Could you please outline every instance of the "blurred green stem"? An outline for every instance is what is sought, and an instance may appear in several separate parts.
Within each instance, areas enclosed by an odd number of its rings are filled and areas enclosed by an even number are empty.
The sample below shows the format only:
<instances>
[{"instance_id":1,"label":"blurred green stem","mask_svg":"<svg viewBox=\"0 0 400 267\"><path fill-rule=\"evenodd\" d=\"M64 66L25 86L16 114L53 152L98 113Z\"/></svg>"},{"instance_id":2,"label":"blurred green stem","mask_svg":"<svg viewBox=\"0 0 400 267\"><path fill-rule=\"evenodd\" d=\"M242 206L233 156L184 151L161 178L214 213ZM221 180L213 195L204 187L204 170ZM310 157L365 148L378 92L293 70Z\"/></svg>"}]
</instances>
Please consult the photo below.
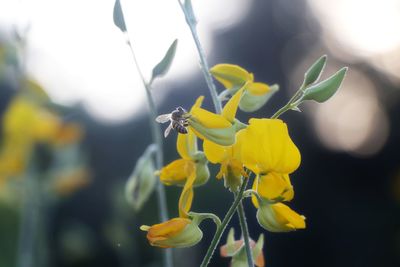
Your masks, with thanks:
<instances>
[{"instance_id":1,"label":"blurred green stem","mask_svg":"<svg viewBox=\"0 0 400 267\"><path fill-rule=\"evenodd\" d=\"M128 33L126 33L127 37L127 42L130 48L131 53L137 70L145 88L148 103L150 111L150 119L151 129L153 141L157 146L156 157L156 168L160 170L163 166L163 150L162 133L160 125L155 121L157 114L157 109L153 97L152 97L150 85L146 82L136 58L134 50L129 37ZM163 222L168 220L168 216L167 203L164 186L158 179L157 186L157 191L159 211L159 217ZM164 262L166 267L173 267L172 250L170 249L164 249Z\"/></svg>"},{"instance_id":2,"label":"blurred green stem","mask_svg":"<svg viewBox=\"0 0 400 267\"><path fill-rule=\"evenodd\" d=\"M39 196L40 191L38 178L36 172L35 164L32 162L27 175L24 180L24 186L23 203L21 217L20 222L20 226L18 246L17 255L17 267L34 267L34 251L36 247L35 245L37 237L37 232L39 224L40 209Z\"/></svg>"},{"instance_id":3,"label":"blurred green stem","mask_svg":"<svg viewBox=\"0 0 400 267\"><path fill-rule=\"evenodd\" d=\"M219 242L224 231L231 219L237 208L241 202L243 198L243 194L247 186L249 179L245 178L238 193L235 196L234 202L232 204L225 216L220 226L218 227L209 247L205 256L200 266L201 267L205 267L208 265L211 258Z\"/></svg>"},{"instance_id":4,"label":"blurred green stem","mask_svg":"<svg viewBox=\"0 0 400 267\"><path fill-rule=\"evenodd\" d=\"M201 67L204 76L212 98L216 113L221 113L222 109L220 101L219 102L217 91L211 75L209 71L209 67L204 50L201 45L198 35L196 27L196 21L192 18L190 16L181 1L182 0L178 0L180 6L185 16L186 21L189 27L199 55Z\"/></svg>"}]
</instances>

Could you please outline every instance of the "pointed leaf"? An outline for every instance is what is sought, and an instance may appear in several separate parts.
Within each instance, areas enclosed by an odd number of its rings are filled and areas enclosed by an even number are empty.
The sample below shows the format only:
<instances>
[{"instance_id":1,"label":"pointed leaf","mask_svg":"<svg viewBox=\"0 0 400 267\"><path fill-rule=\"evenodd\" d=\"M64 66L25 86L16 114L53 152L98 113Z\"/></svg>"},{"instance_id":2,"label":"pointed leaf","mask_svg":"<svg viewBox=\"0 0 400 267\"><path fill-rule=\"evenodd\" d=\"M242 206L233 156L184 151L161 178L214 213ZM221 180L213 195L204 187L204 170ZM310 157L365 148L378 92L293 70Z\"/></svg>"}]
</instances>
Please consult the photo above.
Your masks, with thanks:
<instances>
[{"instance_id":1,"label":"pointed leaf","mask_svg":"<svg viewBox=\"0 0 400 267\"><path fill-rule=\"evenodd\" d=\"M321 82L306 89L302 98L302 100L313 100L320 103L324 102L334 95L335 93L339 88L343 80L348 69L349 68L345 67L341 69L336 73L329 78Z\"/></svg>"},{"instance_id":2,"label":"pointed leaf","mask_svg":"<svg viewBox=\"0 0 400 267\"><path fill-rule=\"evenodd\" d=\"M116 0L115 3L113 13L113 17L114 23L122 32L126 32L127 30L123 14L120 2L120 0Z\"/></svg>"},{"instance_id":3,"label":"pointed leaf","mask_svg":"<svg viewBox=\"0 0 400 267\"><path fill-rule=\"evenodd\" d=\"M304 76L304 80L303 85L306 86L307 86L317 81L322 73L323 70L326 63L327 57L328 56L324 55L321 57L316 61L314 63L306 72Z\"/></svg>"},{"instance_id":4,"label":"pointed leaf","mask_svg":"<svg viewBox=\"0 0 400 267\"><path fill-rule=\"evenodd\" d=\"M178 40L176 39L175 39L169 48L161 61L153 68L152 75L150 84L155 78L165 75L166 73L169 69L171 65L175 55L176 51L177 44Z\"/></svg>"}]
</instances>

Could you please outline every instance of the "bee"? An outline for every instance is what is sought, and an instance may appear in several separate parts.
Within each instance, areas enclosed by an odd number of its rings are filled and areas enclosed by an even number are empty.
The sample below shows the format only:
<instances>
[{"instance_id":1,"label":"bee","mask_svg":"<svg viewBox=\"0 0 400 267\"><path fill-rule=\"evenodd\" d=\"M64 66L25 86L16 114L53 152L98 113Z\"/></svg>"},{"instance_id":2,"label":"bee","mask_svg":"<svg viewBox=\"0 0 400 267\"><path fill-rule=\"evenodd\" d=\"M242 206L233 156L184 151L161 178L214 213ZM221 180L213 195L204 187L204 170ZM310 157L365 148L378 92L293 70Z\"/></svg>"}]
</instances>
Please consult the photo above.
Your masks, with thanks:
<instances>
[{"instance_id":1,"label":"bee","mask_svg":"<svg viewBox=\"0 0 400 267\"><path fill-rule=\"evenodd\" d=\"M166 114L159 115L155 120L159 123L164 123L170 121L169 125L166 129L164 133L164 137L166 138L169 134L171 130L172 129L176 130L179 133L183 134L187 134L188 132L187 128L185 128L189 126L188 118L190 117L185 109L181 107L177 107L175 110L170 113Z\"/></svg>"}]
</instances>

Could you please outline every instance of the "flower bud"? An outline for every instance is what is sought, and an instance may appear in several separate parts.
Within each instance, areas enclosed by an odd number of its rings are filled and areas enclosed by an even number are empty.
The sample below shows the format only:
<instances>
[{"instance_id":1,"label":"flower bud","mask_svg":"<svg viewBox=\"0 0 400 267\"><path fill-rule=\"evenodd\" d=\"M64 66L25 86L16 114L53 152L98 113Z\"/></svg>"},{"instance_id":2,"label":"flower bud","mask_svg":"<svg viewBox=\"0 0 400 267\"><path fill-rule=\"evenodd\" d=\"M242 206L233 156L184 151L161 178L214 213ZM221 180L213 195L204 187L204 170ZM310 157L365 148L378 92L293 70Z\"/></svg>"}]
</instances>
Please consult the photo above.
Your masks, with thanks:
<instances>
[{"instance_id":1,"label":"flower bud","mask_svg":"<svg viewBox=\"0 0 400 267\"><path fill-rule=\"evenodd\" d=\"M276 84L270 87L266 84L260 83L252 83L247 85L239 104L240 109L245 112L253 112L261 108L273 95L273 94L279 90L279 86Z\"/></svg>"},{"instance_id":2,"label":"flower bud","mask_svg":"<svg viewBox=\"0 0 400 267\"><path fill-rule=\"evenodd\" d=\"M209 127L201 121L197 119L193 118L189 118L189 124L195 133L198 137L204 140L205 139L220 145L225 146L233 145L235 143L235 139L236 127L222 117L220 115L220 119L221 125L216 125L216 128ZM219 115L214 114L217 116Z\"/></svg>"},{"instance_id":3,"label":"flower bud","mask_svg":"<svg viewBox=\"0 0 400 267\"><path fill-rule=\"evenodd\" d=\"M202 238L203 234L195 220L191 220L187 218L174 218L165 222L151 226L141 226L140 229L147 232L147 238L151 245L163 248L170 248L172 247L177 248L190 247L198 243Z\"/></svg>"},{"instance_id":4,"label":"flower bud","mask_svg":"<svg viewBox=\"0 0 400 267\"><path fill-rule=\"evenodd\" d=\"M208 168L208 163L207 159L199 161L196 164L196 179L193 184L194 186L198 186L203 185L207 182L210 177L210 171ZM203 156L205 159L204 153Z\"/></svg>"},{"instance_id":5,"label":"flower bud","mask_svg":"<svg viewBox=\"0 0 400 267\"><path fill-rule=\"evenodd\" d=\"M125 195L128 202L137 212L147 200L154 189L156 184L155 169L153 161L151 157L151 153L157 148L154 144L149 146L142 156L139 159L136 164L133 172L129 178L126 184L125 189Z\"/></svg>"},{"instance_id":6,"label":"flower bud","mask_svg":"<svg viewBox=\"0 0 400 267\"><path fill-rule=\"evenodd\" d=\"M216 79L222 84L223 84L226 89L230 90L231 96L244 85L247 81L253 81L253 75L244 69L237 65L229 64L218 64L211 68L210 72L214 77Z\"/></svg>"},{"instance_id":7,"label":"flower bud","mask_svg":"<svg viewBox=\"0 0 400 267\"><path fill-rule=\"evenodd\" d=\"M244 245L244 241L243 239L235 241L234 236L234 230L232 227L230 231L229 231L226 244L220 248L220 255L223 257L232 257L231 267L247 267L248 265L247 254ZM251 238L250 241L250 245L255 266L260 267L264 267L265 265L264 255L263 255L262 251L264 243L264 236L261 234L256 244Z\"/></svg>"},{"instance_id":8,"label":"flower bud","mask_svg":"<svg viewBox=\"0 0 400 267\"><path fill-rule=\"evenodd\" d=\"M260 225L265 229L272 232L286 232L293 231L299 229L303 229L306 227L305 222L305 217L298 214L287 206L281 203L272 204L264 203L260 203L260 206L257 212L257 219Z\"/></svg>"}]
</instances>

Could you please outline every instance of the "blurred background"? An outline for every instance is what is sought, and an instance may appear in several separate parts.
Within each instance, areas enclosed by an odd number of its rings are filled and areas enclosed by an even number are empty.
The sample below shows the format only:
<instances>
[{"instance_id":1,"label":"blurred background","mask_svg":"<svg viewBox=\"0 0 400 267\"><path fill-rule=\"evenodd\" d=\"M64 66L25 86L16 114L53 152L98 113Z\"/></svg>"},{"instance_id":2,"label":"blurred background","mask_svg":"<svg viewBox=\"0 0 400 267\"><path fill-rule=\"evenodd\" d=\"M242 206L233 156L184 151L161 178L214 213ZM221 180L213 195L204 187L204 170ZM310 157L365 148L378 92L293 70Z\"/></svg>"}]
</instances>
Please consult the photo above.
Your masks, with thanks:
<instances>
[{"instance_id":1,"label":"blurred background","mask_svg":"<svg viewBox=\"0 0 400 267\"><path fill-rule=\"evenodd\" d=\"M134 213L124 199L124 186L134 167L136 161L151 142L149 118L144 89L123 36L112 20L114 1L53 1L47 0L25 1L0 1L0 113L1 117L0 188L0 267L22 266L24 259L31 257L37 266L123 266L161 266L161 250L150 247L139 225L158 223L155 193L139 213ZM334 1L312 0L192 0L198 20L199 35L207 54L210 66L220 63L238 64L254 74L258 82L278 83L281 89L266 106L254 114L239 113L239 119L246 122L249 117L269 117L288 100L300 85L306 68L323 54L328 54L328 63L323 77L327 77L343 66L349 66L350 70L339 92L325 104L310 103L302 106L302 112L288 112L281 117L288 123L292 138L301 151L303 164L291 177L297 195L290 206L307 217L307 229L285 234L275 234L264 231L256 221L254 208L248 200L245 205L251 236L255 239L263 232L266 238L264 249L267 266L400 266L400 1L396 0L340 0ZM153 93L160 113L169 113L177 106L190 107L199 94L206 95L205 107L212 111L212 103L200 69L194 44L177 1L147 0L143 1L122 1L129 33L140 65L146 78L174 39L179 39L176 56L169 73L164 78L155 80ZM196 189L193 210L224 215L233 198L221 182L212 177L207 185ZM192 248L174 250L175 266L198 266L214 234L214 225L206 221L201 227L205 235L201 243ZM166 187L170 217L176 217L180 188ZM164 146L166 163L178 158L174 134L165 140ZM209 266L229 266L229 259L216 255ZM232 224L239 233L238 219L234 217ZM212 166L212 173L217 172L217 166ZM26 249L34 243L35 250Z\"/></svg>"}]
</instances>

